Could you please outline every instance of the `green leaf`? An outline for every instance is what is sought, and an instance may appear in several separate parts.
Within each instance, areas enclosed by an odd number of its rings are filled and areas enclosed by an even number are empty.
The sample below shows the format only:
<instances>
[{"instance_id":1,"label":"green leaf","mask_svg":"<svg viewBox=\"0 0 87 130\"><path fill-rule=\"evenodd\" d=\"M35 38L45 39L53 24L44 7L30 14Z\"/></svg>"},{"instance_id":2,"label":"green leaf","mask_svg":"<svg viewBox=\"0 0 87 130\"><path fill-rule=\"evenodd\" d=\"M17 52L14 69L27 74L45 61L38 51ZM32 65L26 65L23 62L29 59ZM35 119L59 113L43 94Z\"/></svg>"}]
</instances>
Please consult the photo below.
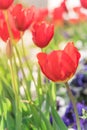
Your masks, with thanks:
<instances>
[{"instance_id":1,"label":"green leaf","mask_svg":"<svg viewBox=\"0 0 87 130\"><path fill-rule=\"evenodd\" d=\"M2 102L4 115L5 119L7 115L7 112L11 110L11 103L9 99L8 98L4 98Z\"/></svg>"},{"instance_id":2,"label":"green leaf","mask_svg":"<svg viewBox=\"0 0 87 130\"><path fill-rule=\"evenodd\" d=\"M7 115L7 129L10 130L14 130L15 129L14 126L15 128L14 118L12 118L12 117L9 112Z\"/></svg>"},{"instance_id":3,"label":"green leaf","mask_svg":"<svg viewBox=\"0 0 87 130\"><path fill-rule=\"evenodd\" d=\"M46 127L45 123L44 122L43 120L41 123L41 130L47 130Z\"/></svg>"},{"instance_id":4,"label":"green leaf","mask_svg":"<svg viewBox=\"0 0 87 130\"><path fill-rule=\"evenodd\" d=\"M37 129L38 128L39 129L41 121L41 118L39 114L36 109L32 106L31 109L33 117L32 124L33 122Z\"/></svg>"},{"instance_id":5,"label":"green leaf","mask_svg":"<svg viewBox=\"0 0 87 130\"><path fill-rule=\"evenodd\" d=\"M53 118L55 121L58 127L58 130L68 130L68 129L65 125L60 117L57 112L52 106L51 109L51 110Z\"/></svg>"},{"instance_id":6,"label":"green leaf","mask_svg":"<svg viewBox=\"0 0 87 130\"><path fill-rule=\"evenodd\" d=\"M44 123L43 125L45 125L44 128L47 130L53 130L52 125L51 127L50 120L49 122L46 116L40 109L36 107L37 110L40 114L40 116ZM42 125L41 124L41 126L42 126ZM46 127L47 128L45 128L45 127ZM43 129L42 128L42 130L43 130Z\"/></svg>"},{"instance_id":7,"label":"green leaf","mask_svg":"<svg viewBox=\"0 0 87 130\"><path fill-rule=\"evenodd\" d=\"M41 112L40 113L40 114L45 124L46 128L46 130L53 130L51 126L50 121L48 121L44 114Z\"/></svg>"},{"instance_id":8,"label":"green leaf","mask_svg":"<svg viewBox=\"0 0 87 130\"><path fill-rule=\"evenodd\" d=\"M3 116L0 122L0 130L4 130L4 121Z\"/></svg>"}]
</instances>

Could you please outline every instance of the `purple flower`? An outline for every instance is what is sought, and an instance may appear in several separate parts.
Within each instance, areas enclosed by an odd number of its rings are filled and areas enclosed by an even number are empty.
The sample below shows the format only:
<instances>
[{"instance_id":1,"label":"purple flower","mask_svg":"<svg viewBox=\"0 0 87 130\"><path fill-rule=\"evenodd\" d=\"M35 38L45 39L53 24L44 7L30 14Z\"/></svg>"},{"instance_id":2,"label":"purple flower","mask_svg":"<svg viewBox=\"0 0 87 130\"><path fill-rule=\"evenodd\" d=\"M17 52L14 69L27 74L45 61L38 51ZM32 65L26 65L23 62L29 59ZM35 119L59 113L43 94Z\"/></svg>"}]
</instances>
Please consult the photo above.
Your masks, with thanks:
<instances>
[{"instance_id":1,"label":"purple flower","mask_svg":"<svg viewBox=\"0 0 87 130\"><path fill-rule=\"evenodd\" d=\"M77 73L74 79L71 81L71 85L73 86L80 87L84 86L85 81L87 82L87 80L85 80L87 78L87 76L85 74L81 73Z\"/></svg>"},{"instance_id":2,"label":"purple flower","mask_svg":"<svg viewBox=\"0 0 87 130\"><path fill-rule=\"evenodd\" d=\"M50 120L51 126L53 123L53 118L51 114L50 115Z\"/></svg>"},{"instance_id":3,"label":"purple flower","mask_svg":"<svg viewBox=\"0 0 87 130\"><path fill-rule=\"evenodd\" d=\"M85 105L81 103L77 103L77 108L79 116L82 116L82 109L83 109L87 110L87 106L85 106Z\"/></svg>"},{"instance_id":4,"label":"purple flower","mask_svg":"<svg viewBox=\"0 0 87 130\"><path fill-rule=\"evenodd\" d=\"M70 84L72 85L70 86L78 87L82 87L82 88L86 86L87 84L87 59L83 59L80 63L79 65L81 69L78 70L77 74L76 74L74 79L72 80Z\"/></svg>"},{"instance_id":5,"label":"purple flower","mask_svg":"<svg viewBox=\"0 0 87 130\"><path fill-rule=\"evenodd\" d=\"M87 120L80 119L81 130L87 130ZM76 122L73 127L75 129L73 130L77 130Z\"/></svg>"},{"instance_id":6,"label":"purple flower","mask_svg":"<svg viewBox=\"0 0 87 130\"><path fill-rule=\"evenodd\" d=\"M66 125L66 126L70 127L71 125L73 129L74 128L76 130L77 130L76 120L75 115L72 104L70 102L63 117L62 118L64 122ZM82 109L83 109L87 110L87 106L86 106L82 103L77 103L76 107L77 106L78 113L80 118L82 115ZM87 120L83 119L80 119L81 128L82 130L86 130L87 128Z\"/></svg>"},{"instance_id":7,"label":"purple flower","mask_svg":"<svg viewBox=\"0 0 87 130\"><path fill-rule=\"evenodd\" d=\"M81 119L80 121L81 127L82 130L87 130L87 119L85 120Z\"/></svg>"},{"instance_id":8,"label":"purple flower","mask_svg":"<svg viewBox=\"0 0 87 130\"><path fill-rule=\"evenodd\" d=\"M66 125L67 126L73 125L75 121L75 115L73 111L73 107L71 103L68 105L68 106L64 115L62 118L64 122Z\"/></svg>"}]
</instances>

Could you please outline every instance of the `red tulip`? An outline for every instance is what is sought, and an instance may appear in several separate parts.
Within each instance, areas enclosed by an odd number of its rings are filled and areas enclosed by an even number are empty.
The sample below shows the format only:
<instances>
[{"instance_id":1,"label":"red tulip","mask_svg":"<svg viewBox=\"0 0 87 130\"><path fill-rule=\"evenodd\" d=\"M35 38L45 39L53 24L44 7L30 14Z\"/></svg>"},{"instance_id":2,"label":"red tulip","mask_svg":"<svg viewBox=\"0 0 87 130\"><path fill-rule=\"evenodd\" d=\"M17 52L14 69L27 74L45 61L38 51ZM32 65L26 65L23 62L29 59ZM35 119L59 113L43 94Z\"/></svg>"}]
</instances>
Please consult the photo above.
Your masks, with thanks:
<instances>
[{"instance_id":1,"label":"red tulip","mask_svg":"<svg viewBox=\"0 0 87 130\"><path fill-rule=\"evenodd\" d=\"M53 24L50 24L50 25L44 22L36 23L38 22L36 22L33 27L32 34L33 38L32 38L34 42L38 47L42 48L48 45L53 36L54 32L54 28Z\"/></svg>"},{"instance_id":2,"label":"red tulip","mask_svg":"<svg viewBox=\"0 0 87 130\"><path fill-rule=\"evenodd\" d=\"M62 25L64 22L64 16L63 16L65 12L68 12L66 5L66 0L64 0L59 7L54 8L54 9L52 13L52 19L54 23L58 25Z\"/></svg>"},{"instance_id":3,"label":"red tulip","mask_svg":"<svg viewBox=\"0 0 87 130\"><path fill-rule=\"evenodd\" d=\"M9 7L13 2L15 0L0 0L0 9L5 9L9 8Z\"/></svg>"},{"instance_id":4,"label":"red tulip","mask_svg":"<svg viewBox=\"0 0 87 130\"><path fill-rule=\"evenodd\" d=\"M31 24L33 20L33 14L34 16L33 7L29 8L24 9L26 8L22 8L24 7L20 4L18 4L13 8L12 12L16 26L20 31L25 31Z\"/></svg>"},{"instance_id":5,"label":"red tulip","mask_svg":"<svg viewBox=\"0 0 87 130\"><path fill-rule=\"evenodd\" d=\"M57 50L53 51L49 54L43 53L39 53L37 56L40 67L42 71L46 76L49 79L55 82L65 82L71 78L74 74L77 68L80 56L80 54L77 49L76 46L75 48L72 42L70 43L68 43L64 49L65 50Z\"/></svg>"},{"instance_id":6,"label":"red tulip","mask_svg":"<svg viewBox=\"0 0 87 130\"><path fill-rule=\"evenodd\" d=\"M33 7L34 11L34 18L33 18L35 22L41 21L45 20L48 16L48 12L49 13L47 8L41 9L43 8L39 8Z\"/></svg>"},{"instance_id":7,"label":"red tulip","mask_svg":"<svg viewBox=\"0 0 87 130\"><path fill-rule=\"evenodd\" d=\"M87 0L80 0L82 7L87 9Z\"/></svg>"},{"instance_id":8,"label":"red tulip","mask_svg":"<svg viewBox=\"0 0 87 130\"><path fill-rule=\"evenodd\" d=\"M8 39L9 35L6 22L5 19L5 18L2 11L0 11L0 35L1 39L3 39L5 41Z\"/></svg>"},{"instance_id":9,"label":"red tulip","mask_svg":"<svg viewBox=\"0 0 87 130\"><path fill-rule=\"evenodd\" d=\"M2 11L0 11L0 36L2 40L6 42L10 36L9 33L6 20L5 19L4 15ZM18 30L16 28L14 23L13 18L9 10L8 11L8 16L10 28L14 39L19 40L20 36L20 34Z\"/></svg>"}]
</instances>

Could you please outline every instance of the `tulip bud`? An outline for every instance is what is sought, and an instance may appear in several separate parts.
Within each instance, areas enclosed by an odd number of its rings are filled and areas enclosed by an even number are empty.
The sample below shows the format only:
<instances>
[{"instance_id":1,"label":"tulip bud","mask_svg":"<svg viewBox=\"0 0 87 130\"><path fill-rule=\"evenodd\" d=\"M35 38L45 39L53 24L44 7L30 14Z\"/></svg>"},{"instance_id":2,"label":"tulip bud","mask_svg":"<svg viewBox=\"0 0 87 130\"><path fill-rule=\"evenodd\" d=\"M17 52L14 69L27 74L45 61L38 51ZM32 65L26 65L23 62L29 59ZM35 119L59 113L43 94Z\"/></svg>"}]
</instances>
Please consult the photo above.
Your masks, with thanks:
<instances>
[{"instance_id":1,"label":"tulip bud","mask_svg":"<svg viewBox=\"0 0 87 130\"><path fill-rule=\"evenodd\" d=\"M12 56L13 51L12 50L12 45L10 39L8 39L6 47L6 53L8 58L11 58Z\"/></svg>"},{"instance_id":2,"label":"tulip bud","mask_svg":"<svg viewBox=\"0 0 87 130\"><path fill-rule=\"evenodd\" d=\"M36 46L41 47L39 48L43 48L47 46L51 40L54 34L54 26L55 25L51 24L50 25L45 22L42 21L41 23L36 23L33 25L32 34L32 39Z\"/></svg>"}]
</instances>

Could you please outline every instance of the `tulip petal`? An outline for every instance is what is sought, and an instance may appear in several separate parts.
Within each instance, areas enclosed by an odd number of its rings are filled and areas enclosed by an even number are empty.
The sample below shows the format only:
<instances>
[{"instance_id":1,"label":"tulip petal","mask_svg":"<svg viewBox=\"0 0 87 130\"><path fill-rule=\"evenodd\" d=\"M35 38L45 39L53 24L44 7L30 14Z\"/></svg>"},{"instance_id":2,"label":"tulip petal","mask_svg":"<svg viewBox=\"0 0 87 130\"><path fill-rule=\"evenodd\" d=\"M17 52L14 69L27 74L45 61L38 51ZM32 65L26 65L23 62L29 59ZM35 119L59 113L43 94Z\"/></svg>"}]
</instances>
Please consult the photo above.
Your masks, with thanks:
<instances>
[{"instance_id":1,"label":"tulip petal","mask_svg":"<svg viewBox=\"0 0 87 130\"><path fill-rule=\"evenodd\" d=\"M76 69L74 63L70 57L63 51L61 59L62 57L63 60L61 62L61 80L63 80L67 78L67 77L71 77L72 74L73 76L73 72L74 74Z\"/></svg>"},{"instance_id":2,"label":"tulip petal","mask_svg":"<svg viewBox=\"0 0 87 130\"><path fill-rule=\"evenodd\" d=\"M74 44L75 43L72 42L68 43L66 47L64 49L65 53L67 53L70 58L71 58L74 63L75 67L77 67L79 58L80 58L80 54L77 49L74 45Z\"/></svg>"},{"instance_id":3,"label":"tulip petal","mask_svg":"<svg viewBox=\"0 0 87 130\"><path fill-rule=\"evenodd\" d=\"M43 53L38 53L37 56L38 60L40 64L40 65L44 65L47 57L47 54Z\"/></svg>"}]
</instances>

